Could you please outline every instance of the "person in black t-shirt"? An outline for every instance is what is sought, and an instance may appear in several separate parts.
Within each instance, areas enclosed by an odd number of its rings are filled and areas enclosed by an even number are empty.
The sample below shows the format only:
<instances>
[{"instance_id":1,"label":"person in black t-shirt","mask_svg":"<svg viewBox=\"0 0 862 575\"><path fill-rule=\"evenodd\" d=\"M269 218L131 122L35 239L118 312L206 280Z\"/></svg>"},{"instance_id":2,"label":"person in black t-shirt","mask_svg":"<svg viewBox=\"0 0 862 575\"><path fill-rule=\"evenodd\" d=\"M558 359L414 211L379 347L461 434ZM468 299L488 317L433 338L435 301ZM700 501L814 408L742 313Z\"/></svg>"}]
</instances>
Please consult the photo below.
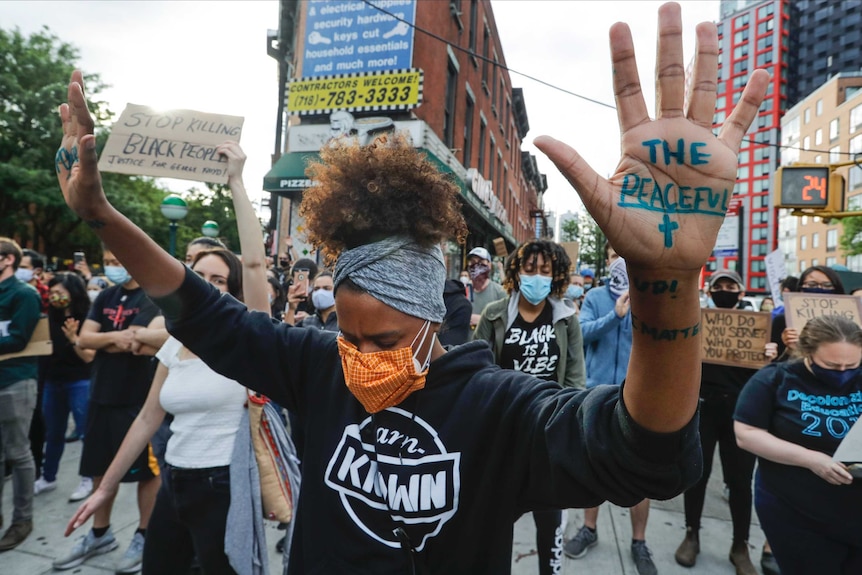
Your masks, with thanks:
<instances>
[{"instance_id":1,"label":"person in black t-shirt","mask_svg":"<svg viewBox=\"0 0 862 575\"><path fill-rule=\"evenodd\" d=\"M862 411L862 328L841 316L825 316L810 320L799 335L797 349L800 360L769 365L751 378L742 391L734 415L734 428L739 446L759 456L759 466L755 482L755 507L762 526L783 575L822 573L850 575L862 572L862 482L855 480L844 463L833 460L832 455Z\"/></svg>"},{"instance_id":2,"label":"person in black t-shirt","mask_svg":"<svg viewBox=\"0 0 862 575\"><path fill-rule=\"evenodd\" d=\"M528 373L544 380L558 382L562 386L583 388L585 384L583 345L574 304L562 298L569 283L570 259L561 246L550 241L531 240L521 245L508 259L504 286L510 294L508 298L491 303L484 309L473 338L490 341L497 365L503 368ZM549 575L561 572L563 536L562 510L533 511L535 523L540 575Z\"/></svg>"},{"instance_id":3,"label":"person in black t-shirt","mask_svg":"<svg viewBox=\"0 0 862 575\"><path fill-rule=\"evenodd\" d=\"M115 285L101 292L94 302L80 332L78 343L81 348L97 350L91 372L91 395L80 472L84 476L92 476L95 490L119 448L124 437L145 401L153 378L155 366L150 356L132 354L136 329L145 328L158 313L158 309L112 253L107 248L104 252L105 274ZM117 573L133 573L140 570L143 551L143 541L160 483L158 466L149 446L139 456L122 481L138 483L139 526L130 546L117 567ZM55 569L71 569L92 556L111 551L119 546L110 529L111 505L105 505L94 516L92 533L78 542L68 555L54 562Z\"/></svg>"}]
</instances>

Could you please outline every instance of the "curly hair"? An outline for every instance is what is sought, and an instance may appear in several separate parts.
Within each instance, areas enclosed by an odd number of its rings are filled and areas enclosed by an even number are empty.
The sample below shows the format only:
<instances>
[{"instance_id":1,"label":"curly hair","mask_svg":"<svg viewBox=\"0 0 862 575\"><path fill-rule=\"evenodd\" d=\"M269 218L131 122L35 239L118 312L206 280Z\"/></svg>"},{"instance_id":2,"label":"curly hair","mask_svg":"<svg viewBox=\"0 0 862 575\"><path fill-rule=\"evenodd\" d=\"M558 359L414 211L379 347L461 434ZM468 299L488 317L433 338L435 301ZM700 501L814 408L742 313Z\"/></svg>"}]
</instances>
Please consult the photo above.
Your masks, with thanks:
<instances>
[{"instance_id":1,"label":"curly hair","mask_svg":"<svg viewBox=\"0 0 862 575\"><path fill-rule=\"evenodd\" d=\"M551 262L552 272L551 296L562 298L569 284L569 275L572 265L570 258L564 249L557 243L545 240L528 240L509 256L506 262L504 286L508 293L519 290L519 275L525 263L541 254L544 260Z\"/></svg>"},{"instance_id":2,"label":"curly hair","mask_svg":"<svg viewBox=\"0 0 862 575\"><path fill-rule=\"evenodd\" d=\"M459 188L420 152L413 147L405 134L387 135L383 134L368 145L362 147L354 140L340 138L321 149L320 161L312 162L306 170L306 175L316 183L305 191L299 214L305 219L308 241L325 254L327 263L332 263L343 249L354 247L395 235L406 235L425 248L452 236L462 244L468 232L460 208Z\"/></svg>"}]
</instances>

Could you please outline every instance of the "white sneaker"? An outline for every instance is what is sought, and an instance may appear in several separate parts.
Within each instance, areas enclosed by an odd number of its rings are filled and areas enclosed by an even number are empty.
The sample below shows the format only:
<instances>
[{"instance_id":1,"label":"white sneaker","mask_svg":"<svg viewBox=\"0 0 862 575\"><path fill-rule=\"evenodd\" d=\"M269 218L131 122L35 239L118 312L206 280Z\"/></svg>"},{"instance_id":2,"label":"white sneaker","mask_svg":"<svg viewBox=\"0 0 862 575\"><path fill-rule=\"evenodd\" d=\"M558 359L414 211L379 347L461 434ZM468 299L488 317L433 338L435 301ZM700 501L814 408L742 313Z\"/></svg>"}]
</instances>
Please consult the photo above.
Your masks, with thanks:
<instances>
[{"instance_id":1,"label":"white sneaker","mask_svg":"<svg viewBox=\"0 0 862 575\"><path fill-rule=\"evenodd\" d=\"M68 555L53 562L53 568L56 570L66 570L76 567L92 556L108 553L117 548L118 544L109 528L108 530L102 537L96 538L93 533L92 529L88 530L86 534L80 537Z\"/></svg>"},{"instance_id":2,"label":"white sneaker","mask_svg":"<svg viewBox=\"0 0 862 575\"><path fill-rule=\"evenodd\" d=\"M141 570L142 564L142 559L145 540L144 536L140 533L136 532L133 537L131 542L123 557L120 561L115 570L116 574L134 574Z\"/></svg>"},{"instance_id":3,"label":"white sneaker","mask_svg":"<svg viewBox=\"0 0 862 575\"><path fill-rule=\"evenodd\" d=\"M80 501L88 497L93 492L93 483L91 478L82 476L79 485L69 498L69 502L75 502Z\"/></svg>"},{"instance_id":4,"label":"white sneaker","mask_svg":"<svg viewBox=\"0 0 862 575\"><path fill-rule=\"evenodd\" d=\"M50 491L55 490L57 486L57 481L46 481L41 475L34 483L34 494L37 495Z\"/></svg>"}]
</instances>

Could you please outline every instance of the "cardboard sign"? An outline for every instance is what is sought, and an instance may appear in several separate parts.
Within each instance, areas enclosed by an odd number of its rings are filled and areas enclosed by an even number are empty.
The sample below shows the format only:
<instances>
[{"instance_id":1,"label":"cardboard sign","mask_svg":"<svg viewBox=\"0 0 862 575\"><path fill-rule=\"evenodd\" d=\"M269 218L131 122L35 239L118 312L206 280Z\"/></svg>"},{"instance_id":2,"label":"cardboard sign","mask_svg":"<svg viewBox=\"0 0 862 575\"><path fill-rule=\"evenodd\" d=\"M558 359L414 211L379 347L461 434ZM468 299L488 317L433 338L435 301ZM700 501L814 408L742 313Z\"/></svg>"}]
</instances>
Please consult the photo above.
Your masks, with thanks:
<instances>
[{"instance_id":1,"label":"cardboard sign","mask_svg":"<svg viewBox=\"0 0 862 575\"><path fill-rule=\"evenodd\" d=\"M788 292L784 294L785 312L787 327L795 329L799 334L808 321L820 316L840 315L854 322L858 325L862 325L862 300L856 296L794 292Z\"/></svg>"},{"instance_id":2,"label":"cardboard sign","mask_svg":"<svg viewBox=\"0 0 862 575\"><path fill-rule=\"evenodd\" d=\"M579 260L579 241L571 241L569 242L561 242L560 244L564 249L566 253L569 257L571 261L572 265L572 270L574 271L578 269L577 265Z\"/></svg>"},{"instance_id":3,"label":"cardboard sign","mask_svg":"<svg viewBox=\"0 0 862 575\"><path fill-rule=\"evenodd\" d=\"M494 250L495 248L495 254L500 257L507 257L508 253L506 246L505 241L502 237L498 237L493 240Z\"/></svg>"},{"instance_id":4,"label":"cardboard sign","mask_svg":"<svg viewBox=\"0 0 862 575\"><path fill-rule=\"evenodd\" d=\"M244 118L186 110L156 111L145 106L129 104L113 127L99 161L99 170L126 174L176 178L206 182L227 183L227 159L216 152L216 147L227 140L240 141Z\"/></svg>"},{"instance_id":5,"label":"cardboard sign","mask_svg":"<svg viewBox=\"0 0 862 575\"><path fill-rule=\"evenodd\" d=\"M52 341L50 337L50 331L47 317L42 317L39 320L32 334L27 346L22 351L0 355L0 361L4 361L12 358L51 355L53 351Z\"/></svg>"},{"instance_id":6,"label":"cardboard sign","mask_svg":"<svg viewBox=\"0 0 862 575\"><path fill-rule=\"evenodd\" d=\"M771 361L764 355L765 345L770 342L771 330L771 314L730 309L704 308L702 312L701 331L702 353L702 362L708 363L758 369Z\"/></svg>"},{"instance_id":7,"label":"cardboard sign","mask_svg":"<svg viewBox=\"0 0 862 575\"><path fill-rule=\"evenodd\" d=\"M780 284L787 276L784 253L780 249L776 249L768 254L764 259L769 286L771 295L776 306L781 304L779 302L783 301Z\"/></svg>"}]
</instances>

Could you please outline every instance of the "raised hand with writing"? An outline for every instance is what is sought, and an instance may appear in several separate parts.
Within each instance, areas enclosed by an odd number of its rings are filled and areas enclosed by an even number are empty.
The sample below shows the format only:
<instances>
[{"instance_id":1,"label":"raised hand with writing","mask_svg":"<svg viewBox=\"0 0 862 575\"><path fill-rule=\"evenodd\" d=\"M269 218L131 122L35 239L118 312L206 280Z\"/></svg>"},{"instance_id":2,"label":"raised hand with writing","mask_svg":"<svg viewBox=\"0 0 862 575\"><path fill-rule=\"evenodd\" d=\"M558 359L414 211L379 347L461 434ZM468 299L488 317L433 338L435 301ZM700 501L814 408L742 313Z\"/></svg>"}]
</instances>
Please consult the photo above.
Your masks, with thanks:
<instances>
[{"instance_id":1,"label":"raised hand with writing","mask_svg":"<svg viewBox=\"0 0 862 575\"><path fill-rule=\"evenodd\" d=\"M615 173L609 180L603 179L569 146L544 135L534 142L557 166L579 193L585 205L605 233L618 254L624 257L630 267L658 269L692 270L700 268L711 253L735 184L738 149L742 138L756 114L767 87L768 74L760 69L753 72L737 106L725 122L717 138L711 131L715 108L718 50L717 32L714 24L704 23L697 26L697 52L693 71L691 96L688 108L684 110L685 70L682 48L682 28L679 4L669 3L659 9L659 38L657 50L656 85L657 117L651 121L642 95L630 31L627 25L618 22L610 30L614 86L621 133L621 158Z\"/></svg>"}]
</instances>

